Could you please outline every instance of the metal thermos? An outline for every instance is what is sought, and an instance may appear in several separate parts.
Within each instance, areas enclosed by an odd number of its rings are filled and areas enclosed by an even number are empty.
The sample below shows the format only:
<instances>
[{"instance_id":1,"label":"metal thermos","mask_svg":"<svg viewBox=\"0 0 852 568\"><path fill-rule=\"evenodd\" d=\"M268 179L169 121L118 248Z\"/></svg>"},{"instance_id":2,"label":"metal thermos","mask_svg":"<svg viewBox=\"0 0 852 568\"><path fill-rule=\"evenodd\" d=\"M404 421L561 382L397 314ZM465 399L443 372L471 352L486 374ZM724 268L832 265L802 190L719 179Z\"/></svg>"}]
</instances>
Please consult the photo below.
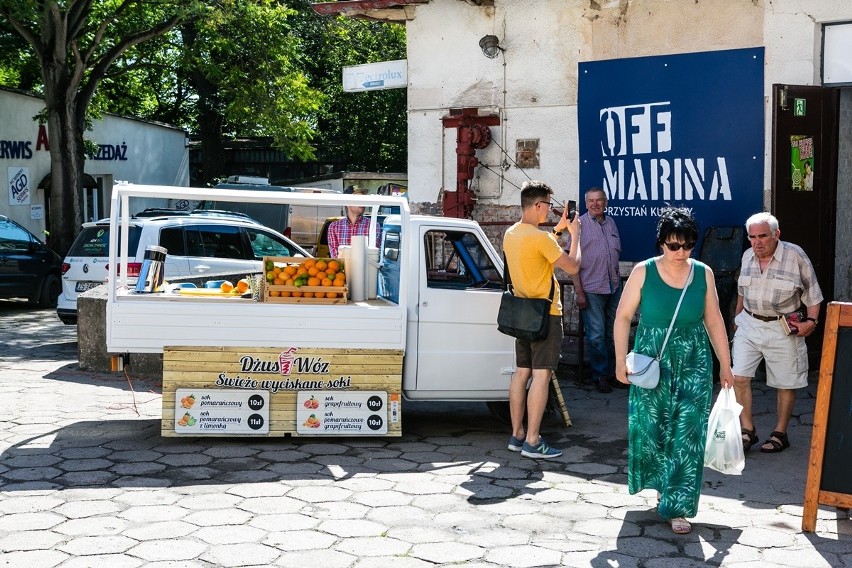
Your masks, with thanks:
<instances>
[{"instance_id":1,"label":"metal thermos","mask_svg":"<svg viewBox=\"0 0 852 568\"><path fill-rule=\"evenodd\" d=\"M151 245L146 248L136 287L136 293L150 293L158 291L164 280L165 259L167 254L167 249L159 246Z\"/></svg>"}]
</instances>

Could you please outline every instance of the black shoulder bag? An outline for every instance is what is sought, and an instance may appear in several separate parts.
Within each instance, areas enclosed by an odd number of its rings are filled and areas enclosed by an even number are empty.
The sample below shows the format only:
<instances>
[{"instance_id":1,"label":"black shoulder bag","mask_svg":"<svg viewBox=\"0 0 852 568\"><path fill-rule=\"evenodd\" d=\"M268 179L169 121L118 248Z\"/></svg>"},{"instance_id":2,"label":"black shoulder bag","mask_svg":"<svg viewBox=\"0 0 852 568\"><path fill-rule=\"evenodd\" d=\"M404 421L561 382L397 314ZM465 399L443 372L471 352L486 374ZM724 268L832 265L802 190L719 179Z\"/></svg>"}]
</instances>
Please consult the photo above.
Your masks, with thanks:
<instances>
[{"instance_id":1,"label":"black shoulder bag","mask_svg":"<svg viewBox=\"0 0 852 568\"><path fill-rule=\"evenodd\" d=\"M551 277L552 283L550 293L550 299L532 298L522 298L514 295L507 261L504 252L503 257L504 262L503 291L497 320L498 330L502 333L526 341L539 341L547 337L549 316L554 292L555 283Z\"/></svg>"}]
</instances>

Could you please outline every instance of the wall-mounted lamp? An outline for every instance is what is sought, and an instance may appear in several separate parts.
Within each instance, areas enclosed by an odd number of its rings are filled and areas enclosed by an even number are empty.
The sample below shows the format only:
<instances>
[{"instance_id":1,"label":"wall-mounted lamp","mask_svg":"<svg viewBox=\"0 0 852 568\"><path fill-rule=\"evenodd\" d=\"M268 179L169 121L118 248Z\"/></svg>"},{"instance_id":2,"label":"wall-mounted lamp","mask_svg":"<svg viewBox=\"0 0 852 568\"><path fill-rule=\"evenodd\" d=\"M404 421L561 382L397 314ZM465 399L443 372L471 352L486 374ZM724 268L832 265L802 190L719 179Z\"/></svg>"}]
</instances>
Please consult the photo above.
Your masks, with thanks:
<instances>
[{"instance_id":1,"label":"wall-mounted lamp","mask_svg":"<svg viewBox=\"0 0 852 568\"><path fill-rule=\"evenodd\" d=\"M500 47L498 38L494 35L485 35L479 40L479 45L484 55L489 58L496 58L501 51L504 51L504 48Z\"/></svg>"},{"instance_id":2,"label":"wall-mounted lamp","mask_svg":"<svg viewBox=\"0 0 852 568\"><path fill-rule=\"evenodd\" d=\"M781 88L779 97L780 99L780 106L782 110L787 110L788 106L788 89L786 85Z\"/></svg>"}]
</instances>

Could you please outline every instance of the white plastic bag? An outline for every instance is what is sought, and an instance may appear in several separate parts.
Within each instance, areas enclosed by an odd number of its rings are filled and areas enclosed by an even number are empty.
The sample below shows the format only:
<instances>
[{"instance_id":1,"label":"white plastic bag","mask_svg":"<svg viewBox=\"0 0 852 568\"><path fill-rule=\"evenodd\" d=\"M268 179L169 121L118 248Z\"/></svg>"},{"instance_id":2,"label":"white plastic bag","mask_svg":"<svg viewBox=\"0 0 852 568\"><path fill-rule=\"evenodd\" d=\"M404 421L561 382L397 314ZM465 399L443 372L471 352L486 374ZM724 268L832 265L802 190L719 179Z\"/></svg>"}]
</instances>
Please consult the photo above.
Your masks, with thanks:
<instances>
[{"instance_id":1,"label":"white plastic bag","mask_svg":"<svg viewBox=\"0 0 852 568\"><path fill-rule=\"evenodd\" d=\"M704 466L713 469L725 474L734 475L741 475L745 464L745 459L741 435L741 424L739 419L742 407L736 400L733 388L722 388L712 409L708 424L708 431L705 449Z\"/></svg>"}]
</instances>

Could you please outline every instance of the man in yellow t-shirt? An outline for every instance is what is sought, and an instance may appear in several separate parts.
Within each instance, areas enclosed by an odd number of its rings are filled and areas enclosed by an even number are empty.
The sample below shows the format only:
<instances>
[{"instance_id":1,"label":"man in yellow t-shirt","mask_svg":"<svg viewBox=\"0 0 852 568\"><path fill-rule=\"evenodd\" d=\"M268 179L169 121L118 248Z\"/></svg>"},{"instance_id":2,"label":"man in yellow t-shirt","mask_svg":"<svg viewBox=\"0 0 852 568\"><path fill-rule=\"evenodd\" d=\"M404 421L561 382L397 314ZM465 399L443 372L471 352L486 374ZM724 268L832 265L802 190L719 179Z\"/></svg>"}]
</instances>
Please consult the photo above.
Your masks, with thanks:
<instances>
[{"instance_id":1,"label":"man in yellow t-shirt","mask_svg":"<svg viewBox=\"0 0 852 568\"><path fill-rule=\"evenodd\" d=\"M549 298L553 292L547 338L537 341L515 340L516 370L512 377L509 392L512 433L507 448L512 451L519 451L526 457L541 459L561 457L562 451L549 445L540 437L539 430L548 397L548 387L552 371L558 366L563 336L560 287L555 282L554 267L558 267L572 275L579 271L580 261L579 239L580 225L578 217L568 220L568 207L564 206L560 220L550 233L538 228L547 218L553 206L551 187L541 181L529 180L523 184L521 191L522 219L505 232L503 243L507 266L515 294L520 297L533 298ZM570 250L566 254L557 241L566 228L571 236ZM524 431L523 418L526 409L527 427ZM527 385L531 376L532 380L527 393Z\"/></svg>"}]
</instances>

